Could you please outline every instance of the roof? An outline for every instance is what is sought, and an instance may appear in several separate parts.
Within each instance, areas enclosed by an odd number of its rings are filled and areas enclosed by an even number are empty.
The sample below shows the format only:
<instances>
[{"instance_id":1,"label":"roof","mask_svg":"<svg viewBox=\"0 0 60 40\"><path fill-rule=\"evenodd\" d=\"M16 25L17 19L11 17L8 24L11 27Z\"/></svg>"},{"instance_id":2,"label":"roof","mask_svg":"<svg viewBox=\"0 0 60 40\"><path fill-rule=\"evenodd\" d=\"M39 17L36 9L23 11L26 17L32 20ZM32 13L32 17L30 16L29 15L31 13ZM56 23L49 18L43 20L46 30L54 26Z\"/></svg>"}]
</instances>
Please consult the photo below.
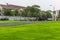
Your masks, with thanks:
<instances>
[{"instance_id":1,"label":"roof","mask_svg":"<svg viewBox=\"0 0 60 40\"><path fill-rule=\"evenodd\" d=\"M23 6L11 5L12 4L4 5L0 4L2 8L7 9L7 8L10 9L18 9L25 8Z\"/></svg>"}]
</instances>

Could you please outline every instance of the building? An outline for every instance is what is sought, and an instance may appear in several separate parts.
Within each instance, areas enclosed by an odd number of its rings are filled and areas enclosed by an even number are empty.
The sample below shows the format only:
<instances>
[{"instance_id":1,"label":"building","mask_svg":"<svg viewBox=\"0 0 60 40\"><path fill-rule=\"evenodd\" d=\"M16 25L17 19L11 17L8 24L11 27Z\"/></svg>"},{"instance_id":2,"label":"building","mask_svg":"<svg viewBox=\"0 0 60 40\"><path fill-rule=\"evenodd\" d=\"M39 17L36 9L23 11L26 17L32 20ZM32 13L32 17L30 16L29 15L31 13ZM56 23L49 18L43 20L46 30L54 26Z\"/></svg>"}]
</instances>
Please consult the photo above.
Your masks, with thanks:
<instances>
[{"instance_id":1,"label":"building","mask_svg":"<svg viewBox=\"0 0 60 40\"><path fill-rule=\"evenodd\" d=\"M4 15L3 14L3 10L6 9L14 10L17 9L19 11L24 8L23 6L19 6L10 4L7 3L6 5L2 4L0 4L0 16Z\"/></svg>"},{"instance_id":2,"label":"building","mask_svg":"<svg viewBox=\"0 0 60 40\"><path fill-rule=\"evenodd\" d=\"M51 12L52 16L52 20L56 21L57 19L58 21L59 10L56 10Z\"/></svg>"}]
</instances>

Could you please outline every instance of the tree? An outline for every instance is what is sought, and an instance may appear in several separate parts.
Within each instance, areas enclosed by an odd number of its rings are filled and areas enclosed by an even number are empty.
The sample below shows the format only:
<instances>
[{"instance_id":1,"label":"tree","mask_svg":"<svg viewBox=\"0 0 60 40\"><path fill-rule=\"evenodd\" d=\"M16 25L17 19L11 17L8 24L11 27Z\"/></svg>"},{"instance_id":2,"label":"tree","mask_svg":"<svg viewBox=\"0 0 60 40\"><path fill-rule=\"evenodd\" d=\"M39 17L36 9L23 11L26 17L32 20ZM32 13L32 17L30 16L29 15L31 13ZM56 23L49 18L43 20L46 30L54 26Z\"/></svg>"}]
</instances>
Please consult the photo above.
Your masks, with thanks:
<instances>
[{"instance_id":1,"label":"tree","mask_svg":"<svg viewBox=\"0 0 60 40\"><path fill-rule=\"evenodd\" d=\"M47 11L45 11L47 18L52 18L52 15L48 9Z\"/></svg>"},{"instance_id":2,"label":"tree","mask_svg":"<svg viewBox=\"0 0 60 40\"><path fill-rule=\"evenodd\" d=\"M2 10L4 11L4 15L7 16L18 16L18 10L17 9L13 10L7 9Z\"/></svg>"},{"instance_id":3,"label":"tree","mask_svg":"<svg viewBox=\"0 0 60 40\"><path fill-rule=\"evenodd\" d=\"M24 17L25 17L25 13L24 10L19 11L21 12L21 16Z\"/></svg>"},{"instance_id":4,"label":"tree","mask_svg":"<svg viewBox=\"0 0 60 40\"><path fill-rule=\"evenodd\" d=\"M40 17L40 10L38 5L32 5L34 6L29 6L25 7L21 12L23 17L23 15L26 17L36 17L37 20L39 20L37 18Z\"/></svg>"},{"instance_id":5,"label":"tree","mask_svg":"<svg viewBox=\"0 0 60 40\"><path fill-rule=\"evenodd\" d=\"M14 11L15 16L18 16L18 10L16 8Z\"/></svg>"},{"instance_id":6,"label":"tree","mask_svg":"<svg viewBox=\"0 0 60 40\"><path fill-rule=\"evenodd\" d=\"M11 16L11 10L7 9L2 10L4 11L4 15L7 16Z\"/></svg>"},{"instance_id":7,"label":"tree","mask_svg":"<svg viewBox=\"0 0 60 40\"><path fill-rule=\"evenodd\" d=\"M15 10L11 11L11 16L15 16L15 11L13 11Z\"/></svg>"},{"instance_id":8,"label":"tree","mask_svg":"<svg viewBox=\"0 0 60 40\"><path fill-rule=\"evenodd\" d=\"M32 5L31 10L30 11L32 16L37 18L35 19L38 20L40 16L40 8L39 10L40 6L36 5Z\"/></svg>"}]
</instances>

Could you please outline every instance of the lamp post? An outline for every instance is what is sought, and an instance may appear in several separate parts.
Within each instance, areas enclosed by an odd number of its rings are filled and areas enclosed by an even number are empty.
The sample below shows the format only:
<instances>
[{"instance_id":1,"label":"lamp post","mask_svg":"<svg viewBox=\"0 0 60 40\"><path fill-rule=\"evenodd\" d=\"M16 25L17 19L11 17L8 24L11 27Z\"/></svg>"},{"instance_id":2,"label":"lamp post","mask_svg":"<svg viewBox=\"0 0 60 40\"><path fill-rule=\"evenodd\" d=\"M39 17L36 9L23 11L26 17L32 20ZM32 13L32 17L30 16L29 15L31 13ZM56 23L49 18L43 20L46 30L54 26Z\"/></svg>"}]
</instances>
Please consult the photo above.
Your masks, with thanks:
<instances>
[{"instance_id":1,"label":"lamp post","mask_svg":"<svg viewBox=\"0 0 60 40\"><path fill-rule=\"evenodd\" d=\"M52 11L53 9L52 14L52 20L55 21L56 21L56 15L55 6L51 5L49 6L53 7Z\"/></svg>"}]
</instances>

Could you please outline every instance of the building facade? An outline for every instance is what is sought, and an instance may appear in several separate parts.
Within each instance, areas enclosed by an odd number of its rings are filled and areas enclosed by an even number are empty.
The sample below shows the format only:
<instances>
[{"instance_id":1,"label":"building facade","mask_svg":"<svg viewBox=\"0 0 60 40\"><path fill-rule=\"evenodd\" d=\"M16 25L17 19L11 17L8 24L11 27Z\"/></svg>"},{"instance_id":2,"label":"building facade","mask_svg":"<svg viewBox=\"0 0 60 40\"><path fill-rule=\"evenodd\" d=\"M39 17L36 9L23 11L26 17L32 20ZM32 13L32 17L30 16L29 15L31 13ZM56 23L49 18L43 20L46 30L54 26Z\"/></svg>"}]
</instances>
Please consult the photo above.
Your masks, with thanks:
<instances>
[{"instance_id":1,"label":"building facade","mask_svg":"<svg viewBox=\"0 0 60 40\"><path fill-rule=\"evenodd\" d=\"M23 6L19 6L10 4L7 3L6 5L2 4L0 4L0 16L4 15L3 14L3 10L6 9L8 9L12 11L13 10L17 9L19 12L17 13L20 13L20 9L21 11L24 7Z\"/></svg>"},{"instance_id":2,"label":"building facade","mask_svg":"<svg viewBox=\"0 0 60 40\"><path fill-rule=\"evenodd\" d=\"M52 16L52 20L56 20L54 21L58 20L59 10L54 10L56 11L51 11Z\"/></svg>"}]
</instances>

